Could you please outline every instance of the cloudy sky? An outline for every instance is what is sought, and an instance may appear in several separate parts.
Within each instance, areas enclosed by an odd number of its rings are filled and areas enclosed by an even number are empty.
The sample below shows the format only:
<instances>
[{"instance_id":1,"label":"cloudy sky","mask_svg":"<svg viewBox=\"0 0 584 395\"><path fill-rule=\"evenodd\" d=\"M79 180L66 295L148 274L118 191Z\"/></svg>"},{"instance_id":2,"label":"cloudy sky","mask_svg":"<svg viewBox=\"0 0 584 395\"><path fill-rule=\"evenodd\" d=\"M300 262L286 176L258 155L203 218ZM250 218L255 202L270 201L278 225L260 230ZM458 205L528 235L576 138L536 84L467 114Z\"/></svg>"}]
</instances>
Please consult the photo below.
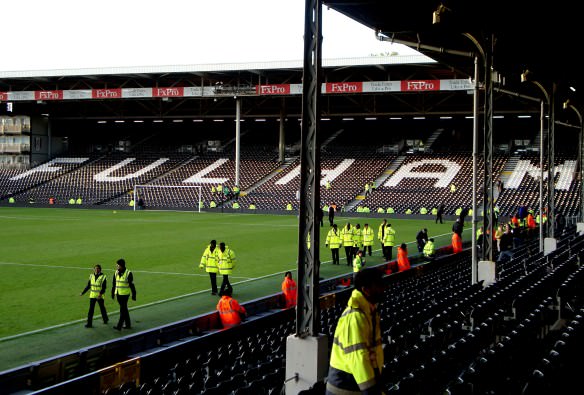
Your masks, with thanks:
<instances>
[{"instance_id":1,"label":"cloudy sky","mask_svg":"<svg viewBox=\"0 0 584 395\"><path fill-rule=\"evenodd\" d=\"M305 0L151 0L0 0L4 49L0 61L0 71L40 70L132 66L153 66L220 63L231 63L302 59ZM395 52L406 55L416 52L404 46L378 42L373 31L334 11L323 7L323 58L361 57L387 52Z\"/></svg>"}]
</instances>

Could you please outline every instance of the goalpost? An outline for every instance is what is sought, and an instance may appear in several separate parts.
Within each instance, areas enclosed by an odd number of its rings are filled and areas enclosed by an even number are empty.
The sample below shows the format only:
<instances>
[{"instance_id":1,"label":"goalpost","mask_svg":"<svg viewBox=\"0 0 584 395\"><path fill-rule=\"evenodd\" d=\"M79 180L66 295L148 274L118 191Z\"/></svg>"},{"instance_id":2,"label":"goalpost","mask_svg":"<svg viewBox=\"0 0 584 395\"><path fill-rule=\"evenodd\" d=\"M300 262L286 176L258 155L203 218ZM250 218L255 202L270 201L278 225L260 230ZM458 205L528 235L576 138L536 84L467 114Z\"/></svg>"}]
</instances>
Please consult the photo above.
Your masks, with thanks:
<instances>
[{"instance_id":1,"label":"goalpost","mask_svg":"<svg viewBox=\"0 0 584 395\"><path fill-rule=\"evenodd\" d=\"M201 212L202 201L202 185L135 185L133 191L134 211L146 208L183 210L191 211L194 206L196 212Z\"/></svg>"}]
</instances>

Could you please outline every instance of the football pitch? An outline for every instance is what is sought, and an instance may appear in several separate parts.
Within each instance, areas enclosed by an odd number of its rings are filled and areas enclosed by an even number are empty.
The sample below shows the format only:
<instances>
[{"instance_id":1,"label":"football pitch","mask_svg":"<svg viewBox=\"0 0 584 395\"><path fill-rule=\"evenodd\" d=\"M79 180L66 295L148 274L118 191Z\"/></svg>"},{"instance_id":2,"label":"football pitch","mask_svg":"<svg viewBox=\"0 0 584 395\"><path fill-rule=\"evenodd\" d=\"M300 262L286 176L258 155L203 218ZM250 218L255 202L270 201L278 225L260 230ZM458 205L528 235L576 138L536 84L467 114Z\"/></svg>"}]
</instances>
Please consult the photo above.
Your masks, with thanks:
<instances>
[{"instance_id":1,"label":"football pitch","mask_svg":"<svg viewBox=\"0 0 584 395\"><path fill-rule=\"evenodd\" d=\"M296 215L151 211L48 208L23 208L1 207L0 212L0 226L3 231L0 240L0 282L1 302L0 349L4 350L0 363L0 371L121 336L111 328L118 320L118 306L109 294L116 260L123 257L133 274L137 292L137 300L129 305L134 328L125 334L144 330L215 310L218 297L210 295L209 277L198 265L203 251L212 238L225 243L236 253L236 268L230 279L234 287L234 297L242 302L279 292L284 271L292 270L296 279L298 241L298 219ZM438 247L450 243L451 221L436 225L431 217L425 220L387 218L397 232L396 243L407 242L410 256L418 254L414 241L417 231L425 226ZM89 303L87 294L80 296L96 263L100 264L108 279L106 306L110 319L109 325L103 325L97 305L93 329L84 328ZM326 216L321 231L320 276L327 278L350 272L352 268L346 265L345 254L341 248L341 266L330 265L330 250L323 245L329 228ZM336 217L335 221L341 228L346 222L368 224L376 233L383 218L360 218ZM373 257L366 257L369 265L382 263L380 244L375 238Z\"/></svg>"}]
</instances>

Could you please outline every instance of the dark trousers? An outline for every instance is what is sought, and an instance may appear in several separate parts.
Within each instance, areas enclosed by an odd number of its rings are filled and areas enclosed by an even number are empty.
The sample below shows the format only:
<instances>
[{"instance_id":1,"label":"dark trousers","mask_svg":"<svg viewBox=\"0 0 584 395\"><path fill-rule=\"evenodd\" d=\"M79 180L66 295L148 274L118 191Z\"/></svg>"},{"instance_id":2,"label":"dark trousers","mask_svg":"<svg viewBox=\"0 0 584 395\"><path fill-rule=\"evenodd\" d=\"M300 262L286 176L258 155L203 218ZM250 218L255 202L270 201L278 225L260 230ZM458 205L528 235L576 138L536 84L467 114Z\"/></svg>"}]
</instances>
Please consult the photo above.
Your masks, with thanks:
<instances>
[{"instance_id":1,"label":"dark trousers","mask_svg":"<svg viewBox=\"0 0 584 395\"><path fill-rule=\"evenodd\" d=\"M131 295L121 295L117 294L117 300L120 307L120 315L117 327L120 328L123 326L127 328L131 328L131 324L130 317L128 307L128 302Z\"/></svg>"},{"instance_id":2,"label":"dark trousers","mask_svg":"<svg viewBox=\"0 0 584 395\"><path fill-rule=\"evenodd\" d=\"M340 263L340 259L339 248L331 248L332 260L332 264L335 265L339 265Z\"/></svg>"},{"instance_id":3,"label":"dark trousers","mask_svg":"<svg viewBox=\"0 0 584 395\"><path fill-rule=\"evenodd\" d=\"M368 253L369 256L372 256L372 247L370 244L369 246L365 246L363 247L364 255L366 255Z\"/></svg>"},{"instance_id":4,"label":"dark trousers","mask_svg":"<svg viewBox=\"0 0 584 395\"><path fill-rule=\"evenodd\" d=\"M443 214L439 213L436 218L435 221L436 224L439 220L442 225L443 221L442 215Z\"/></svg>"},{"instance_id":5,"label":"dark trousers","mask_svg":"<svg viewBox=\"0 0 584 395\"><path fill-rule=\"evenodd\" d=\"M354 247L352 246L346 246L345 249L347 260L347 264L348 266L352 266L352 262Z\"/></svg>"},{"instance_id":6,"label":"dark trousers","mask_svg":"<svg viewBox=\"0 0 584 395\"><path fill-rule=\"evenodd\" d=\"M383 249L383 255L387 262L388 261L392 259L392 246L385 246L384 244Z\"/></svg>"},{"instance_id":7,"label":"dark trousers","mask_svg":"<svg viewBox=\"0 0 584 395\"><path fill-rule=\"evenodd\" d=\"M91 327L94 314L95 306L96 302L98 303L103 321L105 323L109 322L108 321L108 317L105 306L104 299L102 298L96 299L98 298L90 298L90 304L88 313L87 324L87 325Z\"/></svg>"},{"instance_id":8,"label":"dark trousers","mask_svg":"<svg viewBox=\"0 0 584 395\"><path fill-rule=\"evenodd\" d=\"M501 251L497 259L497 262L504 262L513 258L513 252L510 250L503 250L505 251Z\"/></svg>"},{"instance_id":9,"label":"dark trousers","mask_svg":"<svg viewBox=\"0 0 584 395\"><path fill-rule=\"evenodd\" d=\"M222 293L227 287L231 288L231 283L230 285L229 279L227 274L224 274L223 277L220 289L220 294L222 294Z\"/></svg>"},{"instance_id":10,"label":"dark trousers","mask_svg":"<svg viewBox=\"0 0 584 395\"><path fill-rule=\"evenodd\" d=\"M334 222L334 215L329 215L329 222L330 226L333 226Z\"/></svg>"},{"instance_id":11,"label":"dark trousers","mask_svg":"<svg viewBox=\"0 0 584 395\"><path fill-rule=\"evenodd\" d=\"M211 272L209 272L210 282L211 282L212 294L217 294L218 291L217 286L217 273Z\"/></svg>"}]
</instances>

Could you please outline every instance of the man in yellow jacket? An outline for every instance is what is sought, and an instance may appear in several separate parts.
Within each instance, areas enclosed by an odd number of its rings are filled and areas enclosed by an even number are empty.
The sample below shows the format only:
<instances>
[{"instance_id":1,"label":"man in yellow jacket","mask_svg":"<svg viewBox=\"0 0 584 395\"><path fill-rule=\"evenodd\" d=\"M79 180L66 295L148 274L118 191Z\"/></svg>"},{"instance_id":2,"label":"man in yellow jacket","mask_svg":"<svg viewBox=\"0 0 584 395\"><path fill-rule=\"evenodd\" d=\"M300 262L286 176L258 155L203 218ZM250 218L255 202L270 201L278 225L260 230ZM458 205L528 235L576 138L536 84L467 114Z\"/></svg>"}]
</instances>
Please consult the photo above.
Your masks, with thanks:
<instances>
[{"instance_id":1,"label":"man in yellow jacket","mask_svg":"<svg viewBox=\"0 0 584 395\"><path fill-rule=\"evenodd\" d=\"M377 304L381 301L384 291L383 276L382 272L375 268L361 270L356 274L354 288L345 310L340 317L336 327L331 352L326 388L326 394L381 394L383 390L381 376L384 359L381 339L380 320Z\"/></svg>"},{"instance_id":2,"label":"man in yellow jacket","mask_svg":"<svg viewBox=\"0 0 584 395\"><path fill-rule=\"evenodd\" d=\"M436 256L435 246L433 237L432 239L431 237L426 243L423 249L423 254L426 259L430 259L431 260L435 258Z\"/></svg>"},{"instance_id":3,"label":"man in yellow jacket","mask_svg":"<svg viewBox=\"0 0 584 395\"><path fill-rule=\"evenodd\" d=\"M363 241L363 252L364 256L368 254L370 256L372 256L372 248L374 240L374 230L370 227L369 227L368 223L365 223L362 231Z\"/></svg>"},{"instance_id":4,"label":"man in yellow jacket","mask_svg":"<svg viewBox=\"0 0 584 395\"><path fill-rule=\"evenodd\" d=\"M387 227L387 219L384 219L382 223L379 227L377 236L379 241L380 241L381 245L382 254L385 256L385 253L383 241L385 236L385 232Z\"/></svg>"},{"instance_id":5,"label":"man in yellow jacket","mask_svg":"<svg viewBox=\"0 0 584 395\"><path fill-rule=\"evenodd\" d=\"M341 237L343 245L346 255L347 262L347 266L351 266L353 258L355 241L354 236L354 229L348 221L347 224L342 228L341 233Z\"/></svg>"},{"instance_id":6,"label":"man in yellow jacket","mask_svg":"<svg viewBox=\"0 0 584 395\"><path fill-rule=\"evenodd\" d=\"M384 255L386 261L390 261L392 258L392 253L393 247L395 244L396 231L391 227L391 224L387 224L383 241Z\"/></svg>"},{"instance_id":7,"label":"man in yellow jacket","mask_svg":"<svg viewBox=\"0 0 584 395\"><path fill-rule=\"evenodd\" d=\"M229 275L233 273L233 270L235 266L235 254L232 249L226 246L224 242L219 243L219 250L217 254L219 274L223 276L222 283L220 287L220 296L227 287L231 288L231 285L229 281Z\"/></svg>"},{"instance_id":8,"label":"man in yellow jacket","mask_svg":"<svg viewBox=\"0 0 584 395\"><path fill-rule=\"evenodd\" d=\"M325 245L331 249L332 259L332 265L340 265L339 250L342 242L340 234L338 230L337 224L333 224L333 227L329 231L327 235Z\"/></svg>"},{"instance_id":9,"label":"man in yellow jacket","mask_svg":"<svg viewBox=\"0 0 584 395\"><path fill-rule=\"evenodd\" d=\"M200 269L205 269L210 278L212 295L217 295L218 290L217 287L217 273L219 272L218 265L218 255L217 257L219 251L216 246L216 240L211 240L210 244L206 248L201 258L199 266Z\"/></svg>"}]
</instances>

